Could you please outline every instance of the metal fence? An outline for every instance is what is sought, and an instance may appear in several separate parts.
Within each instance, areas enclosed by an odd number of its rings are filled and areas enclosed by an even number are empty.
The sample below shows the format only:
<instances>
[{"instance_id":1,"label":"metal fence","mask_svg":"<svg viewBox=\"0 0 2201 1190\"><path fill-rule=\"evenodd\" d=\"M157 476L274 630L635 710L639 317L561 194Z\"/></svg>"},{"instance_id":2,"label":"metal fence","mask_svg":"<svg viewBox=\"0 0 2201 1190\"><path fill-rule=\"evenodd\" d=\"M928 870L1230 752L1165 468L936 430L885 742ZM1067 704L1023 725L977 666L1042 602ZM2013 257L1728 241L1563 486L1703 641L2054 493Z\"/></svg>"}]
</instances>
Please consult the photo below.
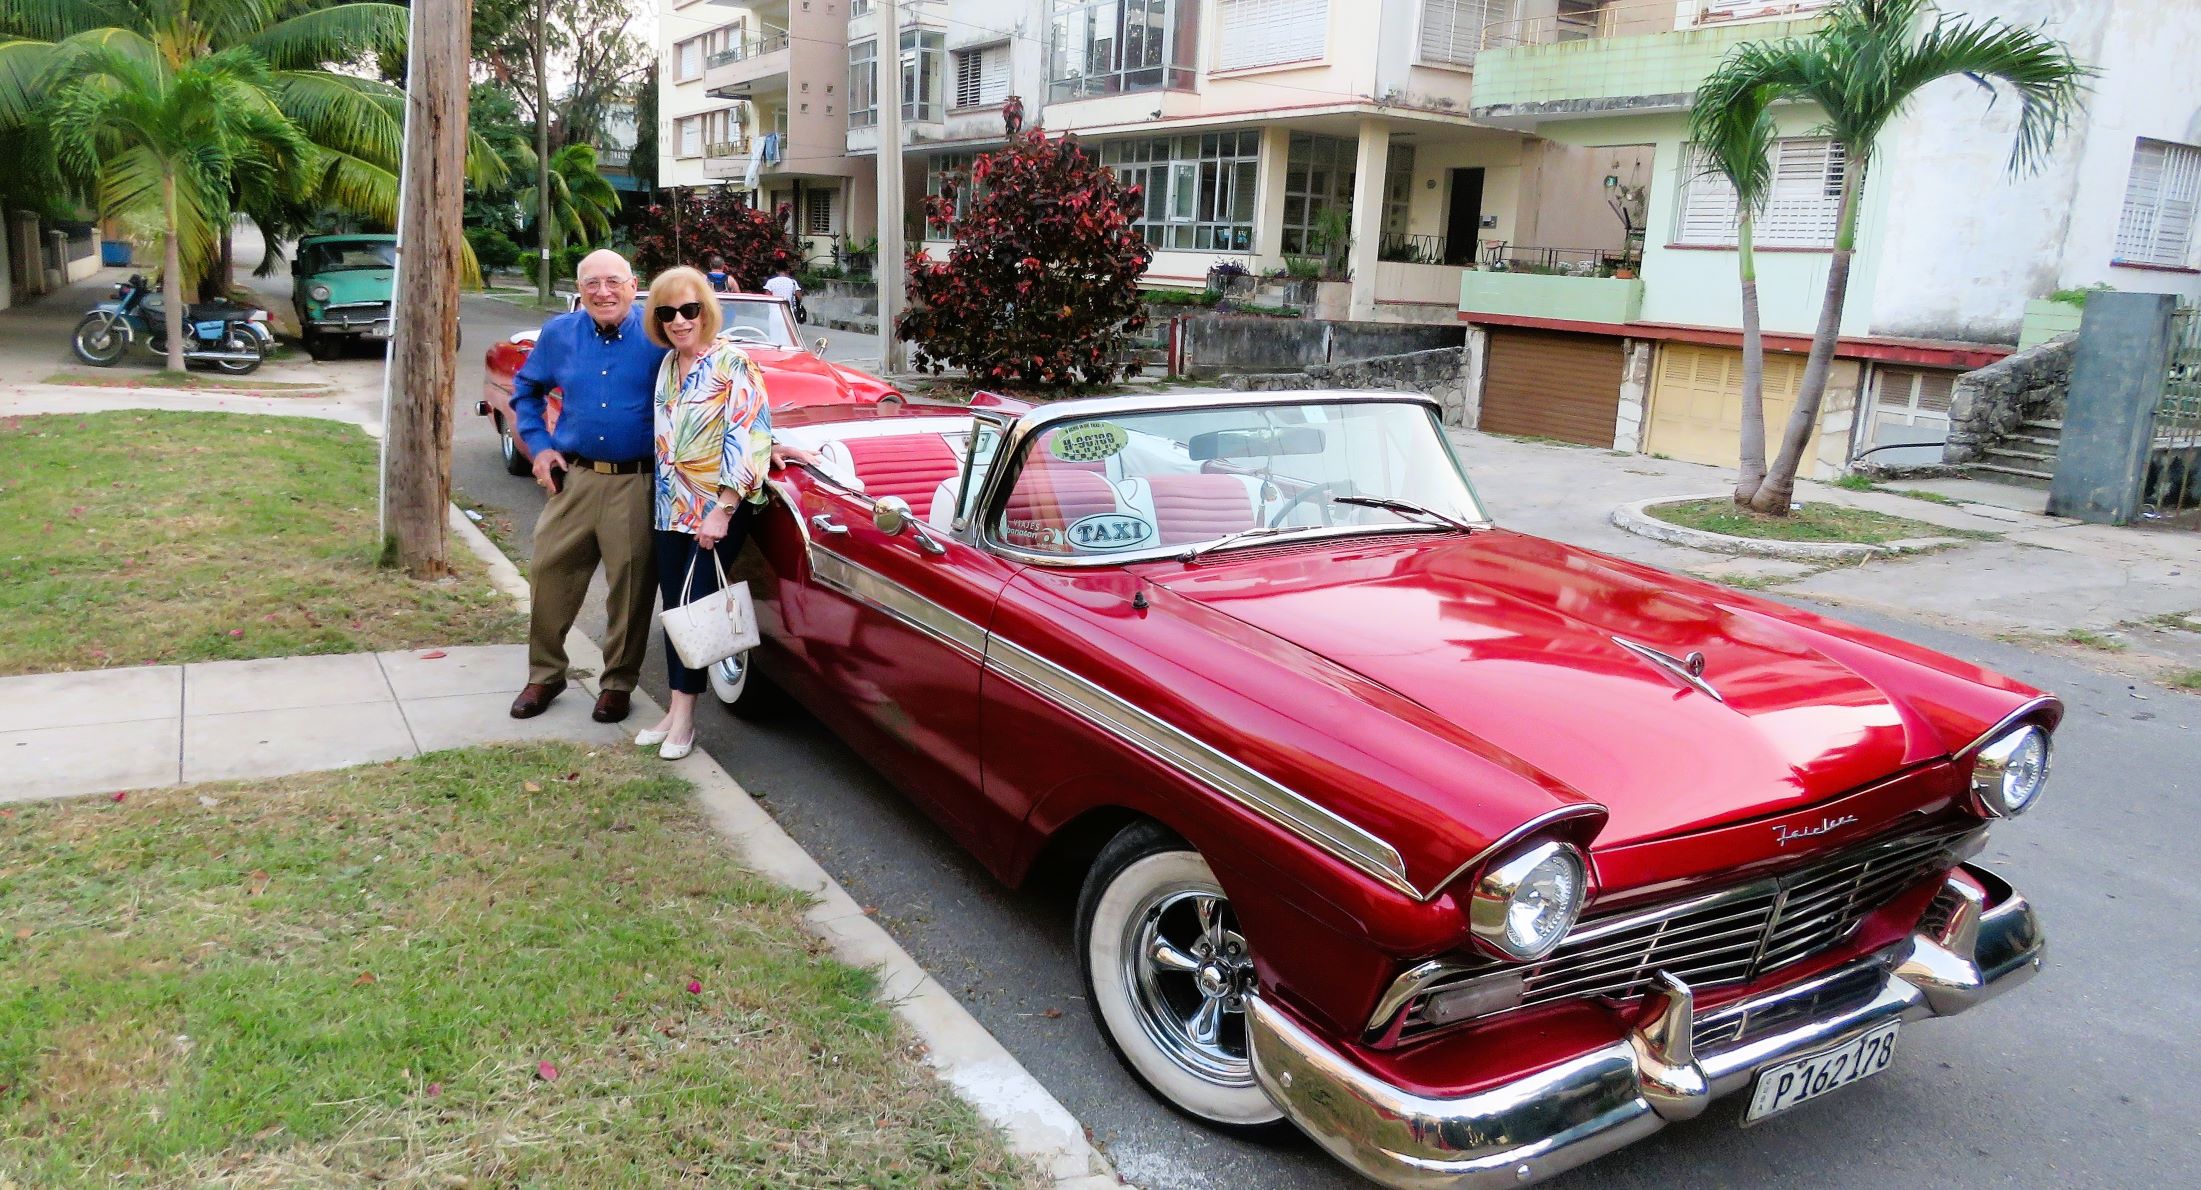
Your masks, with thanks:
<instances>
[{"instance_id":1,"label":"metal fence","mask_svg":"<svg viewBox=\"0 0 2201 1190\"><path fill-rule=\"evenodd\" d=\"M2151 522L2172 524L2191 529L2201 529L2201 308L2181 307L2173 314L2163 394L2155 412L2152 445L2145 483L2142 518Z\"/></svg>"}]
</instances>

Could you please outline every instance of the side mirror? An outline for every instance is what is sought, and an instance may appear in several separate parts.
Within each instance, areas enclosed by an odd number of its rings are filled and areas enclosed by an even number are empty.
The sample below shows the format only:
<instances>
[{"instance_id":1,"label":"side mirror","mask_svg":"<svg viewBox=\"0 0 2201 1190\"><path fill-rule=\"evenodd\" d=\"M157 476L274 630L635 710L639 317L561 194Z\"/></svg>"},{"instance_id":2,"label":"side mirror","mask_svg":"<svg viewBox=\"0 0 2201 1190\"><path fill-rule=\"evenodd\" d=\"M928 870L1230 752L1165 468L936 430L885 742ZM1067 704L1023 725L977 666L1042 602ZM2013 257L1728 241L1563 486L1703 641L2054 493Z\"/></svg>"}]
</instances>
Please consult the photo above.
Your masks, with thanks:
<instances>
[{"instance_id":1,"label":"side mirror","mask_svg":"<svg viewBox=\"0 0 2201 1190\"><path fill-rule=\"evenodd\" d=\"M825 355L829 345L828 337L820 336L811 344L811 352L821 358Z\"/></svg>"},{"instance_id":2,"label":"side mirror","mask_svg":"<svg viewBox=\"0 0 2201 1190\"><path fill-rule=\"evenodd\" d=\"M874 525L877 530L889 536L898 536L908 526L913 516L911 508L903 498L892 496L885 496L874 500L873 515Z\"/></svg>"}]
</instances>

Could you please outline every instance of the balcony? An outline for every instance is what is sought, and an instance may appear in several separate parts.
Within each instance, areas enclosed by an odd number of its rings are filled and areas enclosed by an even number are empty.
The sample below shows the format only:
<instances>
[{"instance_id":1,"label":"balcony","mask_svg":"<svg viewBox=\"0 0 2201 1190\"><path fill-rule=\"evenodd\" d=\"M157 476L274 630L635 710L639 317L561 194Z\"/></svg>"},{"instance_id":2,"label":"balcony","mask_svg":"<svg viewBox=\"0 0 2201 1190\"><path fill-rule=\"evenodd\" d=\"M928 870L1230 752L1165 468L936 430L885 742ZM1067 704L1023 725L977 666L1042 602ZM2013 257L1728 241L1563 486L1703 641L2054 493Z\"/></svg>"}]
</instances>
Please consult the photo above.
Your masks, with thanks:
<instances>
[{"instance_id":1,"label":"balcony","mask_svg":"<svg viewBox=\"0 0 2201 1190\"><path fill-rule=\"evenodd\" d=\"M730 141L705 144L703 159L703 173L706 178L719 179L739 178L745 175L748 162L753 152L753 143L746 138Z\"/></svg>"},{"instance_id":2,"label":"balcony","mask_svg":"<svg viewBox=\"0 0 2201 1190\"><path fill-rule=\"evenodd\" d=\"M1640 315L1644 290L1640 277L1610 275L1634 270L1633 258L1596 249L1548 248L1494 243L1485 245L1484 266L1460 274L1460 310L1463 316L1487 315L1619 325L1635 321Z\"/></svg>"},{"instance_id":3,"label":"balcony","mask_svg":"<svg viewBox=\"0 0 2201 1190\"><path fill-rule=\"evenodd\" d=\"M759 91L784 91L791 64L790 38L783 30L761 38L748 40L711 55L706 60L704 78L707 92L715 97L746 98Z\"/></svg>"},{"instance_id":4,"label":"balcony","mask_svg":"<svg viewBox=\"0 0 2201 1190\"><path fill-rule=\"evenodd\" d=\"M1608 22L1602 26L1570 25L1549 20L1486 28L1484 47L1475 57L1470 110L1475 120L1528 131L1550 121L1685 110L1697 88L1734 45L1748 41L1777 39L1805 32L1815 22L1806 19L1723 23L1614 36L1602 35L1602 29L1640 27Z\"/></svg>"}]
</instances>

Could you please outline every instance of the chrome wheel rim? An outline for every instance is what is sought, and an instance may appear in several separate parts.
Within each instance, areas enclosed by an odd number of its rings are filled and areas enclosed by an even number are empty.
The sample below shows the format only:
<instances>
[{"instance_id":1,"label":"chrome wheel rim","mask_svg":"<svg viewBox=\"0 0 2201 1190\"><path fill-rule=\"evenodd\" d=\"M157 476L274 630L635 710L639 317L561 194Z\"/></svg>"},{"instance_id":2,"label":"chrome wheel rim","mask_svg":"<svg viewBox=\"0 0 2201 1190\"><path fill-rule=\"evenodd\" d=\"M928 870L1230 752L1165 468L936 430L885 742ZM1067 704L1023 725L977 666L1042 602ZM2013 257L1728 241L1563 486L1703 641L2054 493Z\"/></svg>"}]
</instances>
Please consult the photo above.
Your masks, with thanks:
<instances>
[{"instance_id":1,"label":"chrome wheel rim","mask_svg":"<svg viewBox=\"0 0 2201 1190\"><path fill-rule=\"evenodd\" d=\"M744 690L747 664L747 653L742 653L719 661L708 668L707 673L715 694L722 702L731 703L738 699Z\"/></svg>"},{"instance_id":2,"label":"chrome wheel rim","mask_svg":"<svg viewBox=\"0 0 2201 1190\"><path fill-rule=\"evenodd\" d=\"M1255 976L1249 949L1219 888L1188 883L1164 887L1149 894L1126 922L1122 957L1126 986L1132 989L1132 1006L1143 1032L1172 1062L1205 1081L1221 1086L1244 1087L1254 1082L1246 1044L1245 995L1253 989Z\"/></svg>"}]
</instances>

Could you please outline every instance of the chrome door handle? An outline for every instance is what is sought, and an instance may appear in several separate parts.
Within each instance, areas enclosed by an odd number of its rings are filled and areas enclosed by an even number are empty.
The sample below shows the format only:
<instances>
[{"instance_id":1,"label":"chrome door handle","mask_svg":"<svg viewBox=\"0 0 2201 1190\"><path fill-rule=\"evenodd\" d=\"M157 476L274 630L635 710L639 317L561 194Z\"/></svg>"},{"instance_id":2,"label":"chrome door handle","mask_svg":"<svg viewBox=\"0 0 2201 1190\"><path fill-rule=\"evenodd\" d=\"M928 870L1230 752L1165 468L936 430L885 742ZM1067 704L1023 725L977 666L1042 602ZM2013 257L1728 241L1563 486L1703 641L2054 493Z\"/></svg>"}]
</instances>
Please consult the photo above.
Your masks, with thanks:
<instances>
[{"instance_id":1,"label":"chrome door handle","mask_svg":"<svg viewBox=\"0 0 2201 1190\"><path fill-rule=\"evenodd\" d=\"M810 526L819 533L830 535L845 535L849 531L847 527L834 521L830 514L820 513L810 518Z\"/></svg>"}]
</instances>

